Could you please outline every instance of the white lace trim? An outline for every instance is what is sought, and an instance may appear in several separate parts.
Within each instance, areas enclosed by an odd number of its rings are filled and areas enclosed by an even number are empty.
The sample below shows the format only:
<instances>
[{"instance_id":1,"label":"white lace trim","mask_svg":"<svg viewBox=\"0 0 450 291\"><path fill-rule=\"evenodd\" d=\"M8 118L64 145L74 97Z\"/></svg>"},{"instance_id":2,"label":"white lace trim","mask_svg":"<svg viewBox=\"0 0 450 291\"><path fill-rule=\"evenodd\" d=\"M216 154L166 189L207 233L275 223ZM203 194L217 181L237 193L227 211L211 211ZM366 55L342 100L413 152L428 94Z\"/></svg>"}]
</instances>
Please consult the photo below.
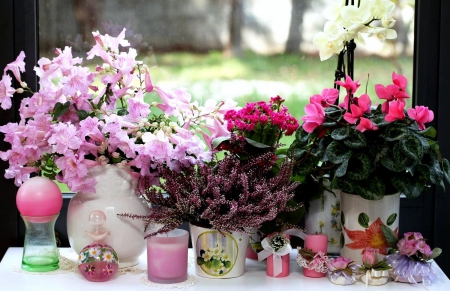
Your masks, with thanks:
<instances>
[{"instance_id":1,"label":"white lace trim","mask_svg":"<svg viewBox=\"0 0 450 291\"><path fill-rule=\"evenodd\" d=\"M150 287L154 287L162 289L181 289L194 286L194 285L198 284L199 281L195 276L188 274L188 277L186 281L178 283L170 284L162 284L153 282L148 280L147 277L141 277L140 282L142 284L146 285Z\"/></svg>"}]
</instances>

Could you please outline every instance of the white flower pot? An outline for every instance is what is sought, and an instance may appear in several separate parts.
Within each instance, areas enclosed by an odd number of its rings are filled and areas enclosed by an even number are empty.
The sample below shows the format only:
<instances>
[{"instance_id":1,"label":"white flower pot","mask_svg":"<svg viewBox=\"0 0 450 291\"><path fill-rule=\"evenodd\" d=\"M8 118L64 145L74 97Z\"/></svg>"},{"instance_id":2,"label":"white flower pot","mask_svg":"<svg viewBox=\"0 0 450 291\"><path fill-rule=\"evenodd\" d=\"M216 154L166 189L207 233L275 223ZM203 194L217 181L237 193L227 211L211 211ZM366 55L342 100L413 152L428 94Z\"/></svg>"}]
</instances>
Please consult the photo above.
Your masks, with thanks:
<instances>
[{"instance_id":1,"label":"white flower pot","mask_svg":"<svg viewBox=\"0 0 450 291\"><path fill-rule=\"evenodd\" d=\"M106 220L100 229L103 232L108 231L111 233L101 240L102 243L110 245L114 248L118 255L120 268L137 265L139 256L146 250L146 242L144 239L144 225L143 221L123 218L118 218L116 214L123 213L129 213L143 215L147 214L148 212L145 202L136 195L135 190L136 184L130 175L124 170L112 165L98 166L90 169L89 175L97 180L96 193L76 193L72 198L68 206L67 221L67 229L69 241L72 248L78 253L87 245L93 243L93 239L85 232L95 232L95 227L89 223L89 215L94 210L100 210L104 212L106 216Z\"/></svg>"},{"instance_id":2,"label":"white flower pot","mask_svg":"<svg viewBox=\"0 0 450 291\"><path fill-rule=\"evenodd\" d=\"M383 259L389 248L379 227L380 223L386 225L395 232L398 232L400 200L400 194L386 195L383 199L374 201L361 198L360 196L341 192L342 225L341 248L341 256L350 258L358 264L362 264L362 251L367 247L379 249L378 260Z\"/></svg>"},{"instance_id":3,"label":"white flower pot","mask_svg":"<svg viewBox=\"0 0 450 291\"><path fill-rule=\"evenodd\" d=\"M305 215L305 227L308 234L317 233L321 233L328 236L328 240L327 253L333 255L339 255L341 249L340 245L341 229L341 203L340 194L341 190L336 189L331 193L325 190L321 198L311 201L308 211Z\"/></svg>"},{"instance_id":4,"label":"white flower pot","mask_svg":"<svg viewBox=\"0 0 450 291\"><path fill-rule=\"evenodd\" d=\"M242 276L245 270L246 251L250 236L235 232L231 234L222 234L216 230L202 227L190 224L190 228L192 243L195 253L195 271L198 276L209 278L232 278Z\"/></svg>"}]
</instances>

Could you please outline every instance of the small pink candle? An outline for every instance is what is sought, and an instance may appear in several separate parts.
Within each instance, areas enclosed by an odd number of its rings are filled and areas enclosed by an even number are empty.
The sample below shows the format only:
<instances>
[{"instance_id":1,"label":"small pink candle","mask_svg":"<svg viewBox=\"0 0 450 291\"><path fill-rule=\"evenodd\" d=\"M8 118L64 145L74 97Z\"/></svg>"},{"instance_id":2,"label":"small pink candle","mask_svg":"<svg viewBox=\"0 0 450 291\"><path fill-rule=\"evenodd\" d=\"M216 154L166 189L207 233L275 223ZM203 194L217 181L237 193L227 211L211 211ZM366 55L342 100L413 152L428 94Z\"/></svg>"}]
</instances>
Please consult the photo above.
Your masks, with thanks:
<instances>
[{"instance_id":1,"label":"small pink candle","mask_svg":"<svg viewBox=\"0 0 450 291\"><path fill-rule=\"evenodd\" d=\"M327 253L328 238L327 235L321 234L311 234L306 236L305 243L305 248L310 249L317 254L320 250L325 256ZM325 277L327 273L321 273L314 270L310 270L306 268L303 268L304 275L308 277L312 277L316 278L321 277Z\"/></svg>"},{"instance_id":2,"label":"small pink candle","mask_svg":"<svg viewBox=\"0 0 450 291\"><path fill-rule=\"evenodd\" d=\"M147 261L148 279L153 282L160 283L178 283L187 280L188 258L188 247L189 235L187 231L180 229L176 229L165 234L161 234L147 239Z\"/></svg>"}]
</instances>

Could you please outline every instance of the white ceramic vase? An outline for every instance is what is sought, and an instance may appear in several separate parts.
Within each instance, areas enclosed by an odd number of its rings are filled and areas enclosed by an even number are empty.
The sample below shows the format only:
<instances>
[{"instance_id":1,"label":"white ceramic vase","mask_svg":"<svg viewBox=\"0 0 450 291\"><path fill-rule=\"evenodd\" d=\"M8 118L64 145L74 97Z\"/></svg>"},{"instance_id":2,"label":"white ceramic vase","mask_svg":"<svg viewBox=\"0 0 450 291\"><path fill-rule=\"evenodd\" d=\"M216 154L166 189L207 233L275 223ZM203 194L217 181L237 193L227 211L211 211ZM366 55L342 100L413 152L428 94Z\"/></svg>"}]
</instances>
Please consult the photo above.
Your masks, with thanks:
<instances>
[{"instance_id":1,"label":"white ceramic vase","mask_svg":"<svg viewBox=\"0 0 450 291\"><path fill-rule=\"evenodd\" d=\"M241 233L234 232L231 234L222 234L216 230L211 229L190 224L191 239L195 254L195 271L198 276L209 278L232 278L242 276L245 270L246 251L249 241L249 236Z\"/></svg>"},{"instance_id":2,"label":"white ceramic vase","mask_svg":"<svg viewBox=\"0 0 450 291\"><path fill-rule=\"evenodd\" d=\"M93 239L86 232L95 232L95 227L90 223L89 218L90 213L94 210L100 210L106 214L106 220L98 231L105 232L110 232L100 241L113 247L117 253L119 260L119 267L122 268L136 265L139 261L139 256L146 250L146 242L144 239L144 225L143 221L123 218L118 218L116 214L123 213L129 213L141 215L147 214L148 210L143 200L137 196L135 191L136 183L128 172L113 165L107 165L103 166L97 166L89 170L89 176L95 178L97 182L95 188L97 193L76 193L72 198L68 206L67 221L67 227L69 242L72 248L78 253L87 245L93 243Z\"/></svg>"},{"instance_id":3,"label":"white ceramic vase","mask_svg":"<svg viewBox=\"0 0 450 291\"><path fill-rule=\"evenodd\" d=\"M324 192L320 198L312 201L310 201L310 206L307 213L305 215L305 227L308 234L321 233L328 236L328 240L327 253L330 255L339 255L341 249L340 245L341 229L341 207L340 190L335 189L332 194L328 191L324 190Z\"/></svg>"},{"instance_id":4,"label":"white ceramic vase","mask_svg":"<svg viewBox=\"0 0 450 291\"><path fill-rule=\"evenodd\" d=\"M387 253L389 248L380 227L381 224L386 225L397 233L398 231L399 219L400 197L399 193L391 195L385 195L383 199L374 201L361 198L360 196L341 192L341 207L342 211L341 215L342 221L341 252L341 256L350 258L358 264L362 264L362 252L366 247L370 247L378 249L378 260L382 260Z\"/></svg>"}]
</instances>

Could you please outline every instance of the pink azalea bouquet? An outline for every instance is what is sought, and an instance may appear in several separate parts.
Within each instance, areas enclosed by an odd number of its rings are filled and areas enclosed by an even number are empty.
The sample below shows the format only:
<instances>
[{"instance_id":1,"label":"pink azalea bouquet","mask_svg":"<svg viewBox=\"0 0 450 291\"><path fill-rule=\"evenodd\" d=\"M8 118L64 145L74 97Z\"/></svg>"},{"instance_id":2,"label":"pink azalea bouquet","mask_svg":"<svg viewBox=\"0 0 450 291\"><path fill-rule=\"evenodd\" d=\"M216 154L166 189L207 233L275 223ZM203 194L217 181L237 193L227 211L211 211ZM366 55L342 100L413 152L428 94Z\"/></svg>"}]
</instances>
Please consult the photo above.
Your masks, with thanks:
<instances>
[{"instance_id":1,"label":"pink azalea bouquet","mask_svg":"<svg viewBox=\"0 0 450 291\"><path fill-rule=\"evenodd\" d=\"M149 67L136 59L137 53L125 38L125 29L116 37L93 32L96 43L87 54L87 59L100 58L104 64L92 68L82 65L82 59L72 57L71 48L57 49L54 59L40 58L35 70L40 79L38 92L33 92L21 79L20 73L25 71L25 55L22 51L15 61L7 65L0 82L0 104L3 109L9 109L14 94L24 93L19 112L21 119L19 123L10 123L0 127L0 131L5 134L4 140L11 144L11 149L0 153L0 157L11 165L5 172L5 178L13 178L17 187L28 179L30 174L39 172L46 176L67 184L72 191L83 191L94 192L95 179L86 177L90 168L102 164L114 164L125 169L135 178L148 183L158 181L157 164L164 164L173 169L209 162L212 158L211 139L230 135L223 122L223 114L230 109L235 109L234 104L209 100L202 106L192 99L190 94L184 89L166 90L152 83ZM17 89L12 87L12 79L8 72L12 73L21 87Z\"/></svg>"},{"instance_id":2,"label":"pink azalea bouquet","mask_svg":"<svg viewBox=\"0 0 450 291\"><path fill-rule=\"evenodd\" d=\"M417 283L422 281L426 285L431 285L432 281L436 278L436 271L432 268L431 261L442 253L442 249L438 248L431 249L422 234L417 232L408 232L404 234L403 238L397 239L391 231L384 227L382 229L388 243L392 248L392 254L386 256L385 260L392 268L392 276L395 281Z\"/></svg>"},{"instance_id":3,"label":"pink azalea bouquet","mask_svg":"<svg viewBox=\"0 0 450 291\"><path fill-rule=\"evenodd\" d=\"M297 132L295 140L290 149L297 162L293 174L300 176L312 175L317 179L325 177L331 181L331 188L340 189L345 192L359 195L365 199L374 200L382 199L384 195L400 192L411 198L418 197L431 183L444 187L444 181L450 183L450 165L447 159L442 158L435 138L436 132L432 127L425 125L433 120L435 114L426 107L418 105L413 108L405 109L405 99L410 97L406 92L407 79L403 76L392 72L392 83L387 85L377 84L374 88L379 100L375 101L366 93L356 96L360 83L347 76L345 81L336 81L337 85L345 88L346 94L342 102L338 102L339 91L335 89L326 89L310 98L310 102L305 108L306 115L302 117L303 123Z\"/></svg>"}]
</instances>

